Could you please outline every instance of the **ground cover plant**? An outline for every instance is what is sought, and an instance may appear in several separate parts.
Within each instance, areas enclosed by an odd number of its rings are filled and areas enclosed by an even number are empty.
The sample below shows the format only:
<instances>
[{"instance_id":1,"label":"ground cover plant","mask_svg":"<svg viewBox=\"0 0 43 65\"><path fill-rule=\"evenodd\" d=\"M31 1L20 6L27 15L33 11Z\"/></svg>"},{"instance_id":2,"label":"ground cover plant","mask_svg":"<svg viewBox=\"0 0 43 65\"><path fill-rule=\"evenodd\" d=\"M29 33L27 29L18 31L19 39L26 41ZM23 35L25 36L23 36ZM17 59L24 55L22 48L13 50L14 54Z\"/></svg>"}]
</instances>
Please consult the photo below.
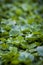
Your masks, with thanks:
<instances>
[{"instance_id":1,"label":"ground cover plant","mask_svg":"<svg viewBox=\"0 0 43 65\"><path fill-rule=\"evenodd\" d=\"M43 65L43 0L0 0L0 65Z\"/></svg>"}]
</instances>

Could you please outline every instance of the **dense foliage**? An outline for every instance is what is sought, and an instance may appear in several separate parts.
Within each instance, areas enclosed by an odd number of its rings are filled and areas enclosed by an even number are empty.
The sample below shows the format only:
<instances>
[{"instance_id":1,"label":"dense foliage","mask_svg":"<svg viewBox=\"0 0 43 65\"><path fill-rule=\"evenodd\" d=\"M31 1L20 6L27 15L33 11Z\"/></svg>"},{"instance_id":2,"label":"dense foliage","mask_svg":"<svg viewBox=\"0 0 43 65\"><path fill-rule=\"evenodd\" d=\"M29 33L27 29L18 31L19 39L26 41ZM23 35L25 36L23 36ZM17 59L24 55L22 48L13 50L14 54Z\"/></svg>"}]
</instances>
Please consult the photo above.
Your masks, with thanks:
<instances>
[{"instance_id":1,"label":"dense foliage","mask_svg":"<svg viewBox=\"0 0 43 65\"><path fill-rule=\"evenodd\" d=\"M43 0L0 0L0 65L43 65Z\"/></svg>"}]
</instances>

